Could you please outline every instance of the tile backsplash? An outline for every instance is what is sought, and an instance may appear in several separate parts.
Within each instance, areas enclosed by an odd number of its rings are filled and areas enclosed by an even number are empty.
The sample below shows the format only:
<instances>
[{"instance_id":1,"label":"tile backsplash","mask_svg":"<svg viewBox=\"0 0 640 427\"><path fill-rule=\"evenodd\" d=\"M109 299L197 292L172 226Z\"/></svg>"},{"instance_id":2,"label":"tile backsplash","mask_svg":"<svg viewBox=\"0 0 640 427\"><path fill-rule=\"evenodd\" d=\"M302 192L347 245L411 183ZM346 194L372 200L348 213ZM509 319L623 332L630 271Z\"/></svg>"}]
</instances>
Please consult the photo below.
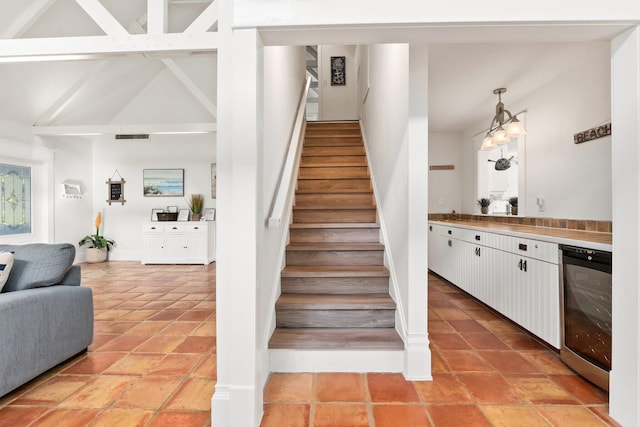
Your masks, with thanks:
<instances>
[{"instance_id":1,"label":"tile backsplash","mask_svg":"<svg viewBox=\"0 0 640 427\"><path fill-rule=\"evenodd\" d=\"M593 232L612 233L612 221L583 220L537 217L500 216L447 213L431 213L427 216L429 220L454 220L481 221L512 224L518 224L532 226L587 231Z\"/></svg>"}]
</instances>

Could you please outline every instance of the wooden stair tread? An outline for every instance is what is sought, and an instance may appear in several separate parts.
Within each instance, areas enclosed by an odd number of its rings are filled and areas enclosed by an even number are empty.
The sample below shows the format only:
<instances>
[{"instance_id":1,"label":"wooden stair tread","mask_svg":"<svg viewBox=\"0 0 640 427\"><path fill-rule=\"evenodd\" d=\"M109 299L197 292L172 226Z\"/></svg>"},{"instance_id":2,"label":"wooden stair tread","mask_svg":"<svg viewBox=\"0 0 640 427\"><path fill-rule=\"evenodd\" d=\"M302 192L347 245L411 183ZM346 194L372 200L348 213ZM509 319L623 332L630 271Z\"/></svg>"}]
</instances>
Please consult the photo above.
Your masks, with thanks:
<instances>
[{"instance_id":1,"label":"wooden stair tread","mask_svg":"<svg viewBox=\"0 0 640 427\"><path fill-rule=\"evenodd\" d=\"M363 242L306 242L302 243L289 243L287 246L287 251L380 251L384 250L384 245L379 243Z\"/></svg>"},{"instance_id":2,"label":"wooden stair tread","mask_svg":"<svg viewBox=\"0 0 640 427\"><path fill-rule=\"evenodd\" d=\"M290 225L290 229L322 229L345 228L354 228L367 229L374 228L379 229L380 225L377 223L292 223Z\"/></svg>"},{"instance_id":3,"label":"wooden stair tread","mask_svg":"<svg viewBox=\"0 0 640 427\"><path fill-rule=\"evenodd\" d=\"M294 294L281 294L276 304L276 309L281 310L285 309L298 310L304 309L311 310L395 310L396 304L387 292L387 294Z\"/></svg>"},{"instance_id":4,"label":"wooden stair tread","mask_svg":"<svg viewBox=\"0 0 640 427\"><path fill-rule=\"evenodd\" d=\"M389 277L389 272L387 268L383 266L287 266L282 270L281 277L329 277L333 278L348 277Z\"/></svg>"},{"instance_id":5,"label":"wooden stair tread","mask_svg":"<svg viewBox=\"0 0 640 427\"><path fill-rule=\"evenodd\" d=\"M294 329L282 328L277 328L270 339L269 348L274 349L324 350L404 350L404 345L394 328L343 328L339 329L331 328L298 328Z\"/></svg>"}]
</instances>

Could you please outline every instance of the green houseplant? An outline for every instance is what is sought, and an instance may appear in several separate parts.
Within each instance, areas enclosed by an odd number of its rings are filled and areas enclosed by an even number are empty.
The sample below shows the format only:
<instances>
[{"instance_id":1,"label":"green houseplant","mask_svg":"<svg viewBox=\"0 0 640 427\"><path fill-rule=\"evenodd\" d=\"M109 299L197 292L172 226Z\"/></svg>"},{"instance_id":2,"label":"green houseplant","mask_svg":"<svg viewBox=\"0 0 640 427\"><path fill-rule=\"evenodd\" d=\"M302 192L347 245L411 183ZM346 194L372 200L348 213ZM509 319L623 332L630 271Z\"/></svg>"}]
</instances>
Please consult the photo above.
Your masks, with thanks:
<instances>
[{"instance_id":1,"label":"green houseplant","mask_svg":"<svg viewBox=\"0 0 640 427\"><path fill-rule=\"evenodd\" d=\"M112 247L116 245L115 241L113 239L109 239L100 234L100 228L102 220L101 212L99 212L96 217L95 221L96 233L91 235L87 235L79 241L79 246L87 245L87 250L86 254L87 262L101 262L107 260L107 253Z\"/></svg>"},{"instance_id":2,"label":"green houseplant","mask_svg":"<svg viewBox=\"0 0 640 427\"><path fill-rule=\"evenodd\" d=\"M192 221L196 221L200 220L202 213L204 202L204 195L196 193L191 195L191 199L188 203L190 210L192 214Z\"/></svg>"},{"instance_id":3,"label":"green houseplant","mask_svg":"<svg viewBox=\"0 0 640 427\"><path fill-rule=\"evenodd\" d=\"M477 204L480 206L482 215L483 214L487 214L488 213L488 209L491 203L491 200L488 198L481 198L477 200Z\"/></svg>"},{"instance_id":4,"label":"green houseplant","mask_svg":"<svg viewBox=\"0 0 640 427\"><path fill-rule=\"evenodd\" d=\"M511 214L514 215L518 215L518 197L510 197L509 200L509 204L511 207Z\"/></svg>"}]
</instances>

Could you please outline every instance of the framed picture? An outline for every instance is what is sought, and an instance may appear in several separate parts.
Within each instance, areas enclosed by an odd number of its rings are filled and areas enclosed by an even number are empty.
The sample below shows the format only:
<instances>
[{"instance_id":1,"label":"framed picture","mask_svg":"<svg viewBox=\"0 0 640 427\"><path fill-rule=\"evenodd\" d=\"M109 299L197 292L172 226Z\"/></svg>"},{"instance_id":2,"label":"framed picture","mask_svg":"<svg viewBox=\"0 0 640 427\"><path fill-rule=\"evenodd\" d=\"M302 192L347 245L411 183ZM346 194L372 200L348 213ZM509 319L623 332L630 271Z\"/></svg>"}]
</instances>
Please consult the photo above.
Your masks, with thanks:
<instances>
[{"instance_id":1,"label":"framed picture","mask_svg":"<svg viewBox=\"0 0 640 427\"><path fill-rule=\"evenodd\" d=\"M152 209L151 217L151 221L158 221L157 213L162 213L165 211L162 209Z\"/></svg>"},{"instance_id":2,"label":"framed picture","mask_svg":"<svg viewBox=\"0 0 640 427\"><path fill-rule=\"evenodd\" d=\"M161 197L184 196L184 169L143 169L143 193L145 197Z\"/></svg>"},{"instance_id":3,"label":"framed picture","mask_svg":"<svg viewBox=\"0 0 640 427\"><path fill-rule=\"evenodd\" d=\"M204 219L207 221L215 221L215 208L205 208L204 211Z\"/></svg>"},{"instance_id":4,"label":"framed picture","mask_svg":"<svg viewBox=\"0 0 640 427\"><path fill-rule=\"evenodd\" d=\"M188 221L189 219L189 209L180 209L178 212L177 222L178 221Z\"/></svg>"},{"instance_id":5,"label":"framed picture","mask_svg":"<svg viewBox=\"0 0 640 427\"><path fill-rule=\"evenodd\" d=\"M216 200L216 195L217 195L216 191L217 171L217 164L212 162L211 167L211 197Z\"/></svg>"},{"instance_id":6,"label":"framed picture","mask_svg":"<svg viewBox=\"0 0 640 427\"><path fill-rule=\"evenodd\" d=\"M178 206L167 206L165 210L165 212L174 213L178 213Z\"/></svg>"},{"instance_id":7,"label":"framed picture","mask_svg":"<svg viewBox=\"0 0 640 427\"><path fill-rule=\"evenodd\" d=\"M346 77L345 56L333 56L330 58L331 68L331 86L342 86L346 85Z\"/></svg>"}]
</instances>

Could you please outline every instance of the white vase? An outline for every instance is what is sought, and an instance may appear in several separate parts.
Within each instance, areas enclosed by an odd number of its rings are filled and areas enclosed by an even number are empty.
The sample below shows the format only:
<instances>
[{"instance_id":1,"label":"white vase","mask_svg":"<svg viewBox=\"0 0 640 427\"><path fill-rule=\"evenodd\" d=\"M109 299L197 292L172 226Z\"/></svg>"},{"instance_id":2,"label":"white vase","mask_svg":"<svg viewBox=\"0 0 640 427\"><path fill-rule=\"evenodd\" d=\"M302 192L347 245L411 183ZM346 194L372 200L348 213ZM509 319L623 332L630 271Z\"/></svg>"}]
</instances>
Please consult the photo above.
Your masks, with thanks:
<instances>
[{"instance_id":1,"label":"white vase","mask_svg":"<svg viewBox=\"0 0 640 427\"><path fill-rule=\"evenodd\" d=\"M107 257L107 248L105 247L100 249L96 248L86 248L86 261L89 263L97 263L106 261Z\"/></svg>"}]
</instances>

